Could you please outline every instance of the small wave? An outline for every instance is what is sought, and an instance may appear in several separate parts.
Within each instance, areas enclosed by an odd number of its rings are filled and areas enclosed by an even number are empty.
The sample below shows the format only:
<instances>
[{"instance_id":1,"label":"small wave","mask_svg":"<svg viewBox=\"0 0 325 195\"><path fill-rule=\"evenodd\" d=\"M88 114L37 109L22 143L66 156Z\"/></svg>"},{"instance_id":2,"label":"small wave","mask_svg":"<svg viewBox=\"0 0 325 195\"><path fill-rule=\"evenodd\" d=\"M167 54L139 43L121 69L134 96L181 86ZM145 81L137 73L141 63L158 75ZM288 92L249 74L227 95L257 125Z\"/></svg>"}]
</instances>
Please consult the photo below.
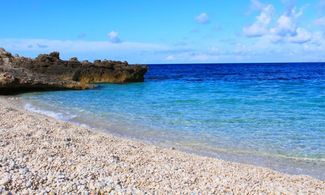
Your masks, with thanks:
<instances>
[{"instance_id":1,"label":"small wave","mask_svg":"<svg viewBox=\"0 0 325 195\"><path fill-rule=\"evenodd\" d=\"M77 115L75 115L68 113L63 113L51 111L49 110L41 109L29 103L26 103L24 106L25 109L29 111L41 114L57 119L65 121L69 121L77 117Z\"/></svg>"}]
</instances>

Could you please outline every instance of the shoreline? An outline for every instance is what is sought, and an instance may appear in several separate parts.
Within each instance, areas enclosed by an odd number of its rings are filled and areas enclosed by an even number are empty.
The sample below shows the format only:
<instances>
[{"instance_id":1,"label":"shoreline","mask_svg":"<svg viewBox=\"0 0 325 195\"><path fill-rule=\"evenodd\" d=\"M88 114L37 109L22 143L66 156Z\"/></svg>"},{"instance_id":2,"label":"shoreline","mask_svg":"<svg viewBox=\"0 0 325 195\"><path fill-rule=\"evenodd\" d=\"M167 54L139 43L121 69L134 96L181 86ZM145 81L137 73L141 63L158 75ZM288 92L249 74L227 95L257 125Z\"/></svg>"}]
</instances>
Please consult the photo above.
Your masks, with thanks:
<instances>
[{"instance_id":1,"label":"shoreline","mask_svg":"<svg viewBox=\"0 0 325 195\"><path fill-rule=\"evenodd\" d=\"M221 160L214 158L200 156L176 150L168 149L134 140L118 137L106 132L105 133L66 122L57 120L53 118L24 110L5 97L0 97L0 110L1 114L0 125L0 176L0 194L5 191L31 193L53 192L57 193L70 192L115 192L119 193L134 192L167 192L236 193L267 193L282 192L288 194L302 193L325 194L325 182L308 176L285 174L266 168Z\"/></svg>"},{"instance_id":2,"label":"shoreline","mask_svg":"<svg viewBox=\"0 0 325 195\"><path fill-rule=\"evenodd\" d=\"M49 107L42 103L38 102L29 101L23 98L23 96L18 96L16 100L23 109L29 111L50 117L62 121L68 122L73 124L105 133L118 137L164 148L173 148L183 152L205 157L210 157L227 161L253 165L255 166L268 168L280 172L293 175L307 175L321 180L325 180L325 174L324 170L325 164L325 159L321 159L289 156L284 155L250 151L230 148L220 148L202 144L186 142L171 140L167 138L174 135L164 135L164 138L157 134L151 135L139 129L138 124L133 124L137 126L134 131L126 130L129 126L125 127L122 119L117 125L116 120L114 125L110 124L110 121L105 121L105 119L87 115L80 115L76 113L65 112L62 110L56 110L52 107Z\"/></svg>"}]
</instances>

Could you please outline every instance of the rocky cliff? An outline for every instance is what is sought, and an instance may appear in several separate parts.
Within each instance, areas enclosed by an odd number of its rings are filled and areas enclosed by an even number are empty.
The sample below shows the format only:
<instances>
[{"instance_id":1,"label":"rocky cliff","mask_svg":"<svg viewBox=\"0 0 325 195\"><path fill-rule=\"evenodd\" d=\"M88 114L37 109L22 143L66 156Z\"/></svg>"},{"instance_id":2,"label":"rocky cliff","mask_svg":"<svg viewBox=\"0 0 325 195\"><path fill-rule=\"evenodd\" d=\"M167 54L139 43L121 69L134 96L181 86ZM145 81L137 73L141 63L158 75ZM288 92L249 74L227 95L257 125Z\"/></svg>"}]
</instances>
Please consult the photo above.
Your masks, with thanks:
<instances>
[{"instance_id":1,"label":"rocky cliff","mask_svg":"<svg viewBox=\"0 0 325 195\"><path fill-rule=\"evenodd\" d=\"M53 52L49 54L41 54L34 59L25 57L15 56L1 48L0 49L0 94L13 94L31 91L59 90L70 89L74 89L78 90L83 89L88 89L94 87L94 83L117 83L140 82L144 82L144 76L147 71L147 66L139 65L130 65L126 62L103 60L95 60L94 62L84 61L81 62L75 57L67 61L61 60L58 52Z\"/></svg>"}]
</instances>

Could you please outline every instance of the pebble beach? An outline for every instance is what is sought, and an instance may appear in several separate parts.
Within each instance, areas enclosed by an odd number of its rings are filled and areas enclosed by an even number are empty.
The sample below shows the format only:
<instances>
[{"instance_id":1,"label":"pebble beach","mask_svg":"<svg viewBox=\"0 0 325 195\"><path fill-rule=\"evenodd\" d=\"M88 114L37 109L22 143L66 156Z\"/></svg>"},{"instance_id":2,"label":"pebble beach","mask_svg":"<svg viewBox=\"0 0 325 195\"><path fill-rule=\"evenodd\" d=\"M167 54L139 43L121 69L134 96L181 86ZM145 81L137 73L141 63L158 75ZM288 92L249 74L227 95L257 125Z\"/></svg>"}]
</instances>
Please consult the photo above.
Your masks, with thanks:
<instances>
[{"instance_id":1,"label":"pebble beach","mask_svg":"<svg viewBox=\"0 0 325 195\"><path fill-rule=\"evenodd\" d=\"M165 148L119 137L93 129L83 127L24 110L12 98L0 97L0 194L54 194L73 193L92 194L103 193L128 194L185 193L218 194L325 194L325 181L302 175L289 175L266 168L232 162L185 153L171 148Z\"/></svg>"}]
</instances>

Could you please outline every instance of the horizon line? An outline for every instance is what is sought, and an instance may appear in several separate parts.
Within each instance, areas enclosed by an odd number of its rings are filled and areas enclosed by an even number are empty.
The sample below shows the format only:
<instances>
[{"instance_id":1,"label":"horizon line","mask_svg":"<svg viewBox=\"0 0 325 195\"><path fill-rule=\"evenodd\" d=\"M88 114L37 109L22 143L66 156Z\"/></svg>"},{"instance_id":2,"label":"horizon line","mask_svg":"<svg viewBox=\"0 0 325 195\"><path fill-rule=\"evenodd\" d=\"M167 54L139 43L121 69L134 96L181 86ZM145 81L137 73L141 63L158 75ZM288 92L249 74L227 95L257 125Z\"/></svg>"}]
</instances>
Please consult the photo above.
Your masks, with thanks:
<instances>
[{"instance_id":1,"label":"horizon line","mask_svg":"<svg viewBox=\"0 0 325 195\"><path fill-rule=\"evenodd\" d=\"M134 64L145 65L225 65L230 64L228 65L235 64L302 64L306 63L311 64L325 64L325 61L321 62L242 62L244 63L236 62L233 63L229 62L223 62L225 63L219 62L213 63L209 62L205 63L204 62L200 63L191 62L187 63L146 63L136 63Z\"/></svg>"}]
</instances>

